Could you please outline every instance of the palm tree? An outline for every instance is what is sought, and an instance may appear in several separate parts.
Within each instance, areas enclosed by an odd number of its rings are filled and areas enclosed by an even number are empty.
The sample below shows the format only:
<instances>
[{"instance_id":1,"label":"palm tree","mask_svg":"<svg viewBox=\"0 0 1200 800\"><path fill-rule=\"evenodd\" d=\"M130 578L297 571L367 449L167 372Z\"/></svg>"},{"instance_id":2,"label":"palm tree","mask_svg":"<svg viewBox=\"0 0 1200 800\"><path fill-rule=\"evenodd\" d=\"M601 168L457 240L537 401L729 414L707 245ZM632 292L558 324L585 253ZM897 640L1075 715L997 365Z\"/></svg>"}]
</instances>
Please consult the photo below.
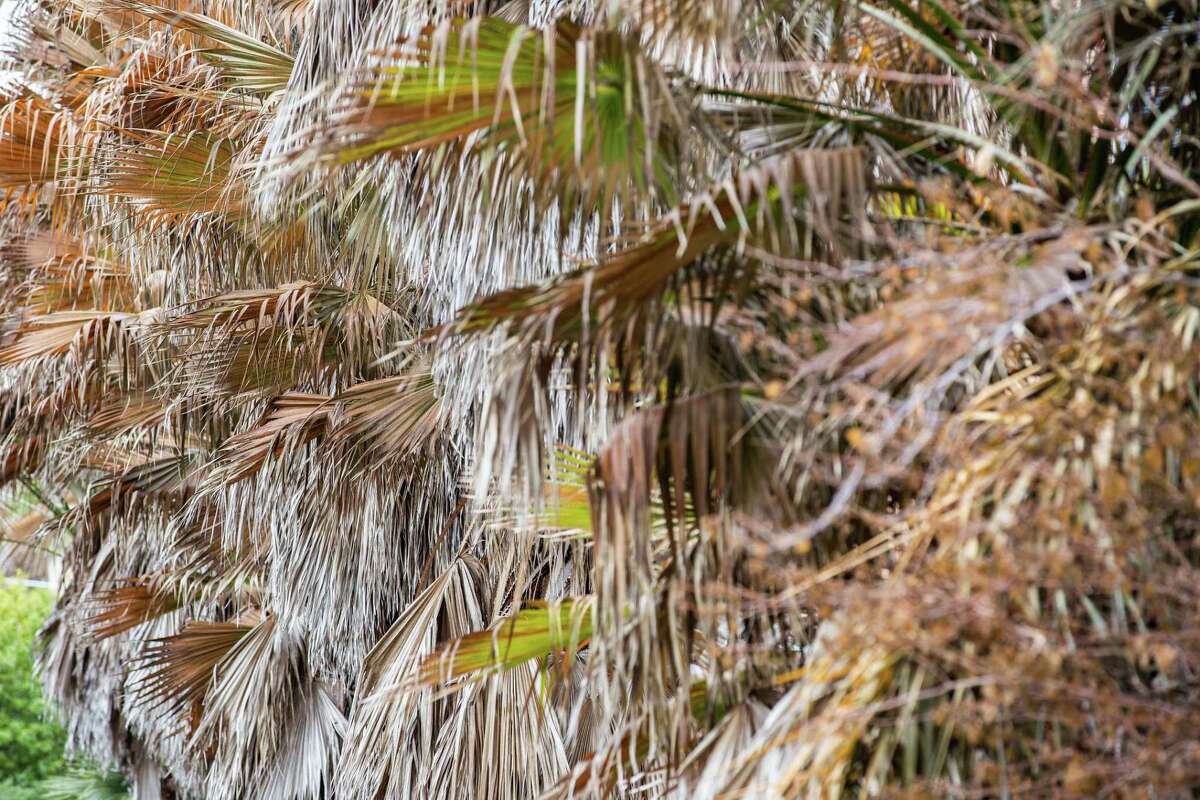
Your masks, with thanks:
<instances>
[{"instance_id":1,"label":"palm tree","mask_svg":"<svg viewBox=\"0 0 1200 800\"><path fill-rule=\"evenodd\" d=\"M62 710L73 750L122 770L138 798L445 798L1185 795L1200 785L1199 578L1200 244L1200 32L1196 0L643 0L600 3L356 3L345 0L42 0L23 9L11 58L21 72L0 114L4 321L0 343L6 541L13 554L60 559L59 603L41 635L43 685Z\"/></svg>"}]
</instances>

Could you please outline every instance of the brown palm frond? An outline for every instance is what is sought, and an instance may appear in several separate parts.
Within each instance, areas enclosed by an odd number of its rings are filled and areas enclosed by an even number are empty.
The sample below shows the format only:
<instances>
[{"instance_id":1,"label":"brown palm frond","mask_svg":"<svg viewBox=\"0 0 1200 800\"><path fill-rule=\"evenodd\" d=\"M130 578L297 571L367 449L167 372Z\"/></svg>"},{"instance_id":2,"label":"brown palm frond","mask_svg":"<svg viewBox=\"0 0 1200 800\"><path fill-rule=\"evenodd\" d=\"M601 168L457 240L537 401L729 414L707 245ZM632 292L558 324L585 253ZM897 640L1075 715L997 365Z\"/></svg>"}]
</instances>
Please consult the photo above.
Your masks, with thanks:
<instances>
[{"instance_id":1,"label":"brown palm frond","mask_svg":"<svg viewBox=\"0 0 1200 800\"><path fill-rule=\"evenodd\" d=\"M437 438L443 416L437 388L432 375L416 369L394 378L387 378L353 385L336 396L329 411L331 426L331 443L360 447L364 458L373 465L408 457L430 448Z\"/></svg>"},{"instance_id":2,"label":"brown palm frond","mask_svg":"<svg viewBox=\"0 0 1200 800\"><path fill-rule=\"evenodd\" d=\"M10 52L20 60L46 63L59 67L70 65L79 68L89 68L101 66L104 61L104 54L95 44L69 24L56 24L42 15L36 15L29 19L26 24L15 24L14 42L9 45Z\"/></svg>"},{"instance_id":3,"label":"brown palm frond","mask_svg":"<svg viewBox=\"0 0 1200 800\"><path fill-rule=\"evenodd\" d=\"M421 662L435 649L438 618L446 619L451 635L465 635L468 627L481 623L478 606L481 575L480 563L469 557L456 559L431 579L407 606L399 617L379 639L363 663L362 679L357 688L360 699L354 706L349 721L347 740L342 752L338 781L339 791L359 795L401 790L416 779L402 767L412 764L410 755L418 745L422 724L420 695L411 690L419 674Z\"/></svg>"},{"instance_id":4,"label":"brown palm frond","mask_svg":"<svg viewBox=\"0 0 1200 800\"><path fill-rule=\"evenodd\" d=\"M1070 271L1082 264L1081 251L1088 246L1084 231L1070 237L1051 241L1023 254L1029 263L1025 268L1010 274L993 268L987 261L1009 258L1023 250L1018 246L1007 252L973 252L974 262L950 277L932 274L881 309L858 316L830 335L829 347L806 363L795 376L797 380L811 375L829 379L840 372L879 387L939 373L986 340L986 335L1009 324L1015 312L1027 309L1042 310L1051 301L1064 297ZM962 337L963 330L975 331L975 337Z\"/></svg>"},{"instance_id":5,"label":"brown palm frond","mask_svg":"<svg viewBox=\"0 0 1200 800\"><path fill-rule=\"evenodd\" d=\"M298 326L307 323L319 323L344 312L358 298L355 294L338 287L324 286L308 281L299 281L270 289L238 291L200 301L196 310L173 317L164 325L169 331L193 330L200 331L213 330L224 331L251 330L261 328Z\"/></svg>"},{"instance_id":6,"label":"brown palm frond","mask_svg":"<svg viewBox=\"0 0 1200 800\"><path fill-rule=\"evenodd\" d=\"M197 115L204 104L198 102L203 93L196 91L194 77L182 67L179 61L148 47L143 47L130 57L122 73L111 81L115 122L121 131L170 130L183 130L199 127Z\"/></svg>"},{"instance_id":7,"label":"brown palm frond","mask_svg":"<svg viewBox=\"0 0 1200 800\"><path fill-rule=\"evenodd\" d=\"M129 395L106 401L100 408L88 417L86 424L90 432L100 436L115 436L137 428L148 428L157 425L163 421L168 412L161 399L147 395Z\"/></svg>"},{"instance_id":8,"label":"brown palm frond","mask_svg":"<svg viewBox=\"0 0 1200 800\"><path fill-rule=\"evenodd\" d=\"M162 590L154 578L129 578L114 585L94 592L91 598L92 610L83 623L95 639L100 640L121 634L149 621L179 608L181 604L175 596Z\"/></svg>"},{"instance_id":9,"label":"brown palm frond","mask_svg":"<svg viewBox=\"0 0 1200 800\"><path fill-rule=\"evenodd\" d=\"M86 308L124 310L137 308L140 300L138 291L127 266L104 256L80 242L46 230L9 241L0 251L0 257L11 265L10 280L20 280L24 308L34 315Z\"/></svg>"},{"instance_id":10,"label":"brown palm frond","mask_svg":"<svg viewBox=\"0 0 1200 800\"><path fill-rule=\"evenodd\" d=\"M227 485L250 477L258 472L269 458L283 455L290 448L297 447L323 434L328 425L331 408L329 396L298 393L287 393L271 400L261 419L250 429L227 440L218 451L215 464L209 467L205 481L210 485Z\"/></svg>"},{"instance_id":11,"label":"brown palm frond","mask_svg":"<svg viewBox=\"0 0 1200 800\"><path fill-rule=\"evenodd\" d=\"M52 557L54 553L34 544L34 534L47 519L46 511L31 511L18 517L0 521L0 570L10 573L37 575L44 574L45 566L48 557Z\"/></svg>"},{"instance_id":12,"label":"brown palm frond","mask_svg":"<svg viewBox=\"0 0 1200 800\"><path fill-rule=\"evenodd\" d=\"M236 645L254 630L254 626L227 622L190 621L175 635L150 641L145 648L141 664L148 672L135 689L146 701L174 716L185 716L193 730L199 725L205 699L214 680L217 668L229 655Z\"/></svg>"},{"instance_id":13,"label":"brown palm frond","mask_svg":"<svg viewBox=\"0 0 1200 800\"><path fill-rule=\"evenodd\" d=\"M276 616L267 616L236 642L218 668L204 701L203 719L195 734L195 742L211 741L218 767L209 777L208 794L218 794L230 787L239 794L242 787L262 785L284 796L317 796L331 781L331 772L345 722L329 688L306 673L301 650L289 641ZM247 742L252 741L255 758L247 760L218 757L223 752L248 753ZM288 720L288 726L276 726L276 717L260 714L263 707L271 708ZM290 775L277 772L284 765L294 767Z\"/></svg>"},{"instance_id":14,"label":"brown palm frond","mask_svg":"<svg viewBox=\"0 0 1200 800\"><path fill-rule=\"evenodd\" d=\"M14 9L10 83L0 108L0 510L1 556L52 581L57 601L37 651L44 689L65 723L66 749L119 769L136 798L692 799L852 796L1189 797L1200 784L1200 578L1200 41L1198 0L978 3L943 0L615 0L593 3L300 0L40 0Z\"/></svg>"},{"instance_id":15,"label":"brown palm frond","mask_svg":"<svg viewBox=\"0 0 1200 800\"><path fill-rule=\"evenodd\" d=\"M17 267L24 271L32 271L40 267L51 266L66 268L73 266L88 258L85 247L80 243L48 231L40 231L23 236L17 237L5 243L0 252L6 263Z\"/></svg>"},{"instance_id":16,"label":"brown palm frond","mask_svg":"<svg viewBox=\"0 0 1200 800\"><path fill-rule=\"evenodd\" d=\"M113 515L128 514L152 502L161 501L169 506L182 507L184 498L193 488L198 478L196 456L186 452L179 455L166 455L150 459L135 458L129 464L129 454L122 454L116 462L101 460L93 462L93 467L113 469L115 474L95 482L86 498L53 523L58 530L74 527L91 530L101 525L103 520Z\"/></svg>"},{"instance_id":17,"label":"brown palm frond","mask_svg":"<svg viewBox=\"0 0 1200 800\"><path fill-rule=\"evenodd\" d=\"M169 365L172 371L167 377L171 381L175 391L186 397L214 398L222 396L243 397L269 397L299 383L323 384L348 366L342 360L343 354L335 344L318 340L314 342L311 336L281 333L262 336L253 333L239 335L189 347L184 357Z\"/></svg>"},{"instance_id":18,"label":"brown palm frond","mask_svg":"<svg viewBox=\"0 0 1200 800\"><path fill-rule=\"evenodd\" d=\"M46 454L46 438L44 434L34 434L27 436L8 440L0 452L0 486L7 484L21 475L35 471L41 466Z\"/></svg>"},{"instance_id":19,"label":"brown palm frond","mask_svg":"<svg viewBox=\"0 0 1200 800\"><path fill-rule=\"evenodd\" d=\"M704 284L688 287L679 277L717 247L748 241L773 252L796 241L799 226L793 214L807 207L804 217L828 231L841 216L858 217L867 198L862 152L851 149L824 153L811 151L769 161L744 171L729 182L685 204L651 226L648 232L597 261L544 285L512 289L481 300L463 309L449 330L458 333L487 330L514 319L535 338L578 341L621 326L671 287L678 286L681 306L690 301L688 293L705 292ZM719 254L701 265L727 272L713 280L728 291L748 279L740 259L721 258Z\"/></svg>"},{"instance_id":20,"label":"brown palm frond","mask_svg":"<svg viewBox=\"0 0 1200 800\"><path fill-rule=\"evenodd\" d=\"M301 281L265 290L241 291L199 301L194 309L166 320L159 329L180 347L183 358L168 367L201 395L219 387L237 393L284 389L307 377L318 383L333 373L359 376L385 348L388 340L400 330L400 315L374 297L337 287Z\"/></svg>"}]
</instances>

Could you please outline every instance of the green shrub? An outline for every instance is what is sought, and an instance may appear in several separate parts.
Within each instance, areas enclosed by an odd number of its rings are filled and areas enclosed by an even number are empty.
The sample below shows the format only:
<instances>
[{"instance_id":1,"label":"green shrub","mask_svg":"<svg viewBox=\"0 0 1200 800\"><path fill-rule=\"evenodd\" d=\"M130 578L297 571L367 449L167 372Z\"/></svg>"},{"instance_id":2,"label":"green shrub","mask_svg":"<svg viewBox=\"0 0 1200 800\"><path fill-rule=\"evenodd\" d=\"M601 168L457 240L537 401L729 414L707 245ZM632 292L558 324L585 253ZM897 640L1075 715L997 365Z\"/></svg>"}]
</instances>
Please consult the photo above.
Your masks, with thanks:
<instances>
[{"instance_id":1,"label":"green shrub","mask_svg":"<svg viewBox=\"0 0 1200 800\"><path fill-rule=\"evenodd\" d=\"M16 800L26 796L24 788L62 770L64 735L60 727L49 720L47 707L42 698L39 684L34 676L33 645L35 634L49 612L53 599L51 593L45 590L5 582L0 584L0 800Z\"/></svg>"}]
</instances>

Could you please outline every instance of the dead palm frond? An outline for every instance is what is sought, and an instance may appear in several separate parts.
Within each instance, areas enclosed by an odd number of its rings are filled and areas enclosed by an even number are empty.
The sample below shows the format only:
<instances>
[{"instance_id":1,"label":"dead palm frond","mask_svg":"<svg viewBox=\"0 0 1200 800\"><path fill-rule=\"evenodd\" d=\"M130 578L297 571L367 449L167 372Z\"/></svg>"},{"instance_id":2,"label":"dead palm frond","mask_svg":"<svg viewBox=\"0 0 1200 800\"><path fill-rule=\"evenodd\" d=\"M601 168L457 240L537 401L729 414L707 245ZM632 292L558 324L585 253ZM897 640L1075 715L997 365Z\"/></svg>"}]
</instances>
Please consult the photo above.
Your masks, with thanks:
<instances>
[{"instance_id":1,"label":"dead palm frond","mask_svg":"<svg viewBox=\"0 0 1200 800\"><path fill-rule=\"evenodd\" d=\"M68 117L56 109L46 100L31 91L23 91L7 100L0 121L0 184L9 194L58 179L66 176L66 154L62 148L69 142L73 134Z\"/></svg>"}]
</instances>

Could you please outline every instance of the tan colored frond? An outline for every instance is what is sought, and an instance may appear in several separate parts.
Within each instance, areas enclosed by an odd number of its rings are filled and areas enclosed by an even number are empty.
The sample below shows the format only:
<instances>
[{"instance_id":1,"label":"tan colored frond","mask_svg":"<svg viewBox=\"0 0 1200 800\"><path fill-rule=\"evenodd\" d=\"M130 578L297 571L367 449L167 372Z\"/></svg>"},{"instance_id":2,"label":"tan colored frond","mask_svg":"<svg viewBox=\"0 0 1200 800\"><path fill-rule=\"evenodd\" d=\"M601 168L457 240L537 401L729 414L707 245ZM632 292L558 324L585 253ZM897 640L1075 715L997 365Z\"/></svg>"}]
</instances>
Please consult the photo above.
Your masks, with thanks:
<instances>
[{"instance_id":1,"label":"tan colored frond","mask_svg":"<svg viewBox=\"0 0 1200 800\"><path fill-rule=\"evenodd\" d=\"M73 346L85 347L94 346L101 347L115 342L120 333L121 323L132 318L132 314L121 312L98 310L64 311L24 319L17 330L14 342L0 351L0 366L8 366L34 359L67 353Z\"/></svg>"},{"instance_id":2,"label":"tan colored frond","mask_svg":"<svg viewBox=\"0 0 1200 800\"><path fill-rule=\"evenodd\" d=\"M307 280L282 285L273 289L237 291L199 301L196 310L171 318L165 325L168 330L249 330L272 327L285 327L306 321L313 322L327 317L347 304L352 297L348 293L335 287L322 287Z\"/></svg>"},{"instance_id":3,"label":"tan colored frond","mask_svg":"<svg viewBox=\"0 0 1200 800\"><path fill-rule=\"evenodd\" d=\"M88 430L100 436L114 436L138 428L150 428L162 422L167 412L162 400L154 397L143 396L126 396L106 401L87 420Z\"/></svg>"},{"instance_id":4,"label":"tan colored frond","mask_svg":"<svg viewBox=\"0 0 1200 800\"><path fill-rule=\"evenodd\" d=\"M82 242L48 231L39 232L12 240L0 248L0 258L12 265L11 277L21 280L24 297L22 304L30 313L43 314L87 308L115 310L131 310L139 305L138 291L126 266L91 250Z\"/></svg>"},{"instance_id":5,"label":"tan colored frond","mask_svg":"<svg viewBox=\"0 0 1200 800\"><path fill-rule=\"evenodd\" d=\"M41 466L46 454L46 440L44 434L35 434L14 440L10 439L0 451L0 486L6 485L23 474L31 472Z\"/></svg>"},{"instance_id":6,"label":"tan colored frond","mask_svg":"<svg viewBox=\"0 0 1200 800\"><path fill-rule=\"evenodd\" d=\"M465 307L448 330L457 333L481 331L509 322L534 339L580 342L640 321L650 305L671 288L678 289L678 305L701 302L713 289L702 283L688 286L681 281L693 265L719 273L708 282L731 292L748 282L743 260L726 258L713 251L747 242L772 252L794 246L802 228L809 226L830 236L841 217L860 215L865 196L864 166L860 152L851 149L797 153L769 160L741 172L727 182L676 208L671 214L656 221L645 234L624 242L612 253L544 285L509 289ZM712 264L699 263L705 254L713 254Z\"/></svg>"},{"instance_id":7,"label":"tan colored frond","mask_svg":"<svg viewBox=\"0 0 1200 800\"><path fill-rule=\"evenodd\" d=\"M215 46L199 48L197 54L220 71L231 88L245 92L260 94L269 94L286 88L293 66L293 58L275 47L250 36L206 15L182 9L175 10L131 0L105 0L112 8L130 12L171 27L186 31L215 42Z\"/></svg>"},{"instance_id":8,"label":"tan colored frond","mask_svg":"<svg viewBox=\"0 0 1200 800\"><path fill-rule=\"evenodd\" d=\"M66 176L67 163L62 148L73 136L65 113L55 109L43 98L27 90L6 99L0 112L0 188L11 190L25 190L33 186L47 183Z\"/></svg>"},{"instance_id":9,"label":"tan colored frond","mask_svg":"<svg viewBox=\"0 0 1200 800\"><path fill-rule=\"evenodd\" d=\"M193 454L185 453L181 455L166 455L156 458L140 459L140 463L94 463L96 467L120 468L119 472L95 482L86 498L72 508L54 523L62 529L78 526L91 529L100 524L105 517L115 514L129 513L152 502L159 502L178 508L197 480L196 459Z\"/></svg>"},{"instance_id":10,"label":"tan colored frond","mask_svg":"<svg viewBox=\"0 0 1200 800\"><path fill-rule=\"evenodd\" d=\"M45 574L46 564L55 553L35 543L35 534L48 519L48 514L44 511L30 511L17 517L0 521L0 569L7 574L19 574L40 575ZM8 481L3 473L4 467L0 462L0 484Z\"/></svg>"}]
</instances>

